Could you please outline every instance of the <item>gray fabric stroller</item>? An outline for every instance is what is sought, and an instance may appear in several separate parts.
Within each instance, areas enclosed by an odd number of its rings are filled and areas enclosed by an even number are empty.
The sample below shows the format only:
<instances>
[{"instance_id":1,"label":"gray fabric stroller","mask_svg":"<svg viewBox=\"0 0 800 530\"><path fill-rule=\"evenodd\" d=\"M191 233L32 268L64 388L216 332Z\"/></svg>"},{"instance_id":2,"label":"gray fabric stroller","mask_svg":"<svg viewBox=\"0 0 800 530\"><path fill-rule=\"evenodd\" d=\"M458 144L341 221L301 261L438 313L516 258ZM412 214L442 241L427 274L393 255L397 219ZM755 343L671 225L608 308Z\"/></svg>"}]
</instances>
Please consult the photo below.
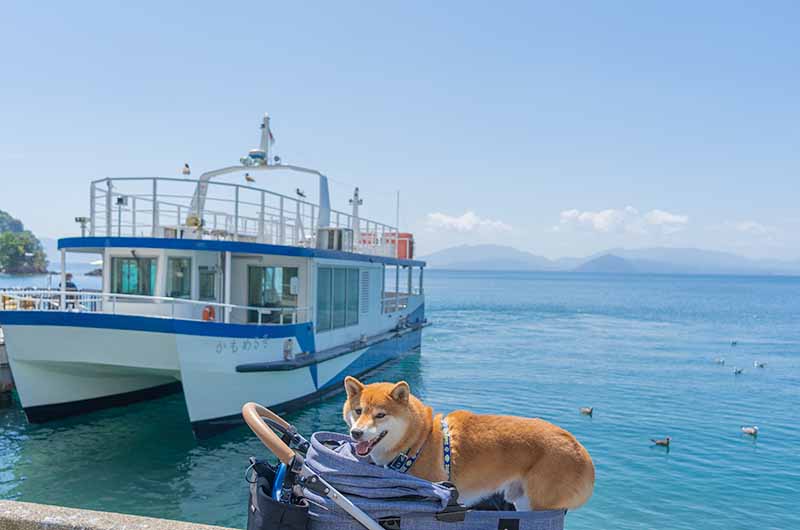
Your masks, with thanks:
<instances>
[{"instance_id":1,"label":"gray fabric stroller","mask_svg":"<svg viewBox=\"0 0 800 530\"><path fill-rule=\"evenodd\" d=\"M320 432L313 434L310 442L297 433L296 429L271 411L255 403L248 403L242 408L245 421L259 438L280 460L278 466L251 457L247 475L250 486L248 517L248 530L422 530L564 530L565 510L515 512L512 506L498 502L467 508L458 503L458 492L451 483L432 483L400 472L370 464L354 455L348 437L336 433Z\"/></svg>"}]
</instances>

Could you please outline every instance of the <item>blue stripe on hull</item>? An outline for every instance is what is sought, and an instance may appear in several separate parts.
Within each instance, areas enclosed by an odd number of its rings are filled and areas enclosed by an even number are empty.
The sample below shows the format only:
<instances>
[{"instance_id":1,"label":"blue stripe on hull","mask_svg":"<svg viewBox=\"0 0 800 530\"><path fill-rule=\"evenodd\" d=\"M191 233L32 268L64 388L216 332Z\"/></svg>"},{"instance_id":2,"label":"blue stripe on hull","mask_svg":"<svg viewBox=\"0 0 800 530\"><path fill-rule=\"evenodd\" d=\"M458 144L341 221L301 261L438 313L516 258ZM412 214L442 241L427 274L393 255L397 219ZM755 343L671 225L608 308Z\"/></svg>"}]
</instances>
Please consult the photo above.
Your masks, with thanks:
<instances>
[{"instance_id":1,"label":"blue stripe on hull","mask_svg":"<svg viewBox=\"0 0 800 530\"><path fill-rule=\"evenodd\" d=\"M323 384L320 388L325 389L342 382L347 375L352 375L365 372L403 354L419 348L421 343L421 330L417 330L395 338L390 339L370 347L345 368L328 381Z\"/></svg>"},{"instance_id":2,"label":"blue stripe on hull","mask_svg":"<svg viewBox=\"0 0 800 530\"><path fill-rule=\"evenodd\" d=\"M238 324L165 318L158 317L53 311L25 311L0 311L0 325L32 325L82 327L141 331L204 336L240 338L295 338L303 352L315 353L315 343L312 323L276 325Z\"/></svg>"}]
</instances>

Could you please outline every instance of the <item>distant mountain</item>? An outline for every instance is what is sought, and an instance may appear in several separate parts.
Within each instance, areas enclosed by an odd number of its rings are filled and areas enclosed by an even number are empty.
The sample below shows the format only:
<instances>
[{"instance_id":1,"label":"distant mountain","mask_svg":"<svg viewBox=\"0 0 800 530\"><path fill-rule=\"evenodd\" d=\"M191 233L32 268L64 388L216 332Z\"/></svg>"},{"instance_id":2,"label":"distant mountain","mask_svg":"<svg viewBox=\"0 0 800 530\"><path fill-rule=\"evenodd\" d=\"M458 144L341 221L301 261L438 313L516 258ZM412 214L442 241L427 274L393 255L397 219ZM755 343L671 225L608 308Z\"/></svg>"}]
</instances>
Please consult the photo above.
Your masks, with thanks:
<instances>
[{"instance_id":1,"label":"distant mountain","mask_svg":"<svg viewBox=\"0 0 800 530\"><path fill-rule=\"evenodd\" d=\"M638 249L615 248L583 258L561 258L554 260L508 246L487 244L483 245L463 245L444 249L423 257L431 268L443 268L457 270L509 270L644 273L679 274L731 274L754 275L787 274L800 275L800 261L756 260L725 252L688 248L676 248L658 247Z\"/></svg>"},{"instance_id":2,"label":"distant mountain","mask_svg":"<svg viewBox=\"0 0 800 530\"><path fill-rule=\"evenodd\" d=\"M726 252L689 248L675 248L655 247L639 249L612 249L603 253L620 257L626 259L640 272L679 274L742 274L746 275L763 274L800 273L800 265L786 262L756 260Z\"/></svg>"},{"instance_id":3,"label":"distant mountain","mask_svg":"<svg viewBox=\"0 0 800 530\"><path fill-rule=\"evenodd\" d=\"M453 247L438 251L423 257L430 267L437 268L460 270L557 270L562 269L557 263L544 257L540 256L508 246L485 244L487 245L464 245Z\"/></svg>"},{"instance_id":4,"label":"distant mountain","mask_svg":"<svg viewBox=\"0 0 800 530\"><path fill-rule=\"evenodd\" d=\"M621 257L609 254L607 254L589 260L573 269L574 272L587 273L632 273L639 272L633 263Z\"/></svg>"}]
</instances>

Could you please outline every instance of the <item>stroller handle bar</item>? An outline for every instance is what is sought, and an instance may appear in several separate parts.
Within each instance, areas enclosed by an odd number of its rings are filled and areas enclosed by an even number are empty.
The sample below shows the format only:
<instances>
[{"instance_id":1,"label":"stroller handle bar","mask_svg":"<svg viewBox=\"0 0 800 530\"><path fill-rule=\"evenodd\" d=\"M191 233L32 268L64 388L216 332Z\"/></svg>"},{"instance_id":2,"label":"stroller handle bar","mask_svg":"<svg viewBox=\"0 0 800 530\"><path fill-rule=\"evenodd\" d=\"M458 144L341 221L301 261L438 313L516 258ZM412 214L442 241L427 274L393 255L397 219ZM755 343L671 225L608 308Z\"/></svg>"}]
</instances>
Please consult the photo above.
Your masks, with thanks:
<instances>
[{"instance_id":1,"label":"stroller handle bar","mask_svg":"<svg viewBox=\"0 0 800 530\"><path fill-rule=\"evenodd\" d=\"M286 444L278 436L261 418L265 418L274 422L288 429L291 426L279 416L265 407L253 402L247 402L242 409L242 414L246 423L267 448L284 464L291 465L296 453Z\"/></svg>"}]
</instances>

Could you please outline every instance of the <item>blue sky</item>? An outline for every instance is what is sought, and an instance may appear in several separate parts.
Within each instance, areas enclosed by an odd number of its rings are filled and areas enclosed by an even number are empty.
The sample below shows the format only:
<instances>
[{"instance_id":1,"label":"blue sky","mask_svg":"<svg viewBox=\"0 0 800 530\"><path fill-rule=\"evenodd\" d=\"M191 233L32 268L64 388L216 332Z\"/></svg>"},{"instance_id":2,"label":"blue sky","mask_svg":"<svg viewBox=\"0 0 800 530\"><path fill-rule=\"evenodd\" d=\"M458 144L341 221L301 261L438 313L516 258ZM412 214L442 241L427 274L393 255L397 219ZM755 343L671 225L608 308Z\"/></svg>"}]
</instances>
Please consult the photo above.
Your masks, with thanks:
<instances>
[{"instance_id":1,"label":"blue sky","mask_svg":"<svg viewBox=\"0 0 800 530\"><path fill-rule=\"evenodd\" d=\"M335 199L359 183L368 215L393 221L392 191L400 188L403 225L416 233L421 252L466 242L506 243L550 257L584 255L611 247L686 246L726 250L757 257L800 258L800 99L800 4L793 2L660 2L443 3L419 2L219 3L135 2L11 2L0 7L0 207L22 218L38 235L55 237L75 233L74 216L88 213L88 181L105 176L174 176L185 160L197 171L232 164L257 142L259 117L267 110L273 118L277 153L288 161L320 168L334 179Z\"/></svg>"}]
</instances>

